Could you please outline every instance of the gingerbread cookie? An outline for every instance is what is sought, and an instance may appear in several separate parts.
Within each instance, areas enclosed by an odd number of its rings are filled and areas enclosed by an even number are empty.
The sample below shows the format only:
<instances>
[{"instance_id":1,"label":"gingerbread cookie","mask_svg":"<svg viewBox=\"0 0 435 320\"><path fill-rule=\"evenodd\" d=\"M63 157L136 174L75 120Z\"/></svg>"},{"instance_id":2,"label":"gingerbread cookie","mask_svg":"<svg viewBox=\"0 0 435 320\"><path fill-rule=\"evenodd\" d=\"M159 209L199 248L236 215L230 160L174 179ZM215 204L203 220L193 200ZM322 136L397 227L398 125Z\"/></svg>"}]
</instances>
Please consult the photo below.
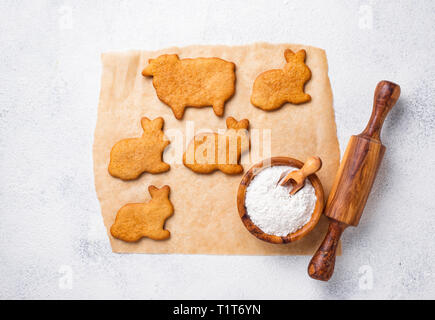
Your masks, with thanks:
<instances>
[{"instance_id":1,"label":"gingerbread cookie","mask_svg":"<svg viewBox=\"0 0 435 320\"><path fill-rule=\"evenodd\" d=\"M154 240L163 240L169 238L170 234L169 230L164 230L165 221L173 214L174 208L169 198L170 186L165 186L159 189L151 185L148 189L152 199L146 203L135 203L127 204L120 209L117 213L115 221L110 230L113 237L129 242L135 242L143 237L147 237Z\"/></svg>"},{"instance_id":2,"label":"gingerbread cookie","mask_svg":"<svg viewBox=\"0 0 435 320\"><path fill-rule=\"evenodd\" d=\"M238 121L230 117L225 121L228 129L224 134L212 133L206 133L195 136L193 140L189 145L183 156L183 162L185 166L198 173L210 173L219 170L227 174L238 174L243 172L243 167L239 163L242 153L249 149L249 138L248 133L249 121L246 119Z\"/></svg>"},{"instance_id":3,"label":"gingerbread cookie","mask_svg":"<svg viewBox=\"0 0 435 320\"><path fill-rule=\"evenodd\" d=\"M224 112L224 103L234 94L235 88L235 64L218 58L209 58L181 59L175 54L164 54L155 59L150 59L149 64L142 72L142 76L152 76L157 95L160 100L172 108L174 114L177 119L182 119L186 107L201 107L212 106L214 111L217 116L222 116Z\"/></svg>"},{"instance_id":4,"label":"gingerbread cookie","mask_svg":"<svg viewBox=\"0 0 435 320\"><path fill-rule=\"evenodd\" d=\"M258 76L254 83L251 98L251 103L255 106L264 110L274 110L289 102L293 104L300 104L311 100L310 95L304 93L304 85L311 77L311 71L305 63L306 54L305 50L299 50L296 54L289 49L285 49L284 56L287 62L283 69L275 69L266 71Z\"/></svg>"},{"instance_id":5,"label":"gingerbread cookie","mask_svg":"<svg viewBox=\"0 0 435 320\"><path fill-rule=\"evenodd\" d=\"M162 153L166 147L170 142L165 139L162 129L164 121L161 117L151 120L143 116L141 123L144 132L141 138L133 138L121 140L114 145L110 154L110 161L108 169L109 173L114 177L124 180L130 180L137 179L142 173L147 172L155 174L168 171L171 167L162 161Z\"/></svg>"}]
</instances>

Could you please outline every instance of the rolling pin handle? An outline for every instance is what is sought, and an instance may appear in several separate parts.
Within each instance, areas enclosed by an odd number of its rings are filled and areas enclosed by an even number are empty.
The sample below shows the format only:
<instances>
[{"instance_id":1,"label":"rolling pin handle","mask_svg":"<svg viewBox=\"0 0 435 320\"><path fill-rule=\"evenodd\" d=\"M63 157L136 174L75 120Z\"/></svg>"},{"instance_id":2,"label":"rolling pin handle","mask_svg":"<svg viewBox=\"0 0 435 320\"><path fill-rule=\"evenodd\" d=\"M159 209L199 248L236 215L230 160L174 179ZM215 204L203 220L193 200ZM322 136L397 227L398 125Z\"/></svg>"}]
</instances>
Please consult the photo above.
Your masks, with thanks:
<instances>
[{"instance_id":1,"label":"rolling pin handle","mask_svg":"<svg viewBox=\"0 0 435 320\"><path fill-rule=\"evenodd\" d=\"M331 277L333 273L334 269L336 256L336 252L341 235L344 230L348 225L339 221L331 219L328 230L324 240L315 254L311 260L308 269L308 273L311 278L324 281L328 281Z\"/></svg>"},{"instance_id":2,"label":"rolling pin handle","mask_svg":"<svg viewBox=\"0 0 435 320\"><path fill-rule=\"evenodd\" d=\"M400 86L392 82L386 81L384 80L379 82L375 90L374 96L373 109L370 119L364 131L359 135L369 137L380 141L380 133L385 119L387 115L397 101L400 95Z\"/></svg>"}]
</instances>

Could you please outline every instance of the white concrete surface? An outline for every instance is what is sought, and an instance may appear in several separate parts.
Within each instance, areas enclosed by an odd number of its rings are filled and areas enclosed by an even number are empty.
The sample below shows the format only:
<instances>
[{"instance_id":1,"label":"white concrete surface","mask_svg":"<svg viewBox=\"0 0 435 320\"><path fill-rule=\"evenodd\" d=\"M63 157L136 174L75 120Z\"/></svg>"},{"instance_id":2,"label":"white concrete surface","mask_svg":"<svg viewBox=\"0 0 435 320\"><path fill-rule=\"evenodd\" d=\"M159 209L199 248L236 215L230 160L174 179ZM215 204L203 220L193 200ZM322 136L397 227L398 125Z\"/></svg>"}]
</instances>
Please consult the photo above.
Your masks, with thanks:
<instances>
[{"instance_id":1,"label":"white concrete surface","mask_svg":"<svg viewBox=\"0 0 435 320\"><path fill-rule=\"evenodd\" d=\"M407 1L338 1L234 1L94 1L2 0L0 4L0 201L0 299L62 298L153 298L276 299L435 298L435 217L434 183L435 177L435 62L435 2L431 0ZM108 50L151 49L192 44L244 44L258 41L303 43L325 48L328 55L340 144L343 152L350 135L362 130L370 114L374 87L379 80L386 79L400 83L402 90L400 101L391 113L384 128L383 141L388 149L371 196L359 227L347 230L343 237L344 255L338 259L335 275L329 284L312 280L305 273L309 257L269 257L178 255L112 255L105 233L93 185L92 146L100 82L100 53Z\"/></svg>"}]
</instances>

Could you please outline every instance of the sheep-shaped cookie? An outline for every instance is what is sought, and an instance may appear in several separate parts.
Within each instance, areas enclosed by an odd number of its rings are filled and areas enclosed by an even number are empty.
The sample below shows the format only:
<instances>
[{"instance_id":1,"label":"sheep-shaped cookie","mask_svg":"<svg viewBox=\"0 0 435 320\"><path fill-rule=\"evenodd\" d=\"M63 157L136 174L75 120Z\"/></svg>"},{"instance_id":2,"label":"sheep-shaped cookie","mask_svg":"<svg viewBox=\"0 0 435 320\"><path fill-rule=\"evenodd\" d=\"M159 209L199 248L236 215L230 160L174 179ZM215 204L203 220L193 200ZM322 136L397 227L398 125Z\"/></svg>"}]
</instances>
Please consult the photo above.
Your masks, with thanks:
<instances>
[{"instance_id":1,"label":"sheep-shaped cookie","mask_svg":"<svg viewBox=\"0 0 435 320\"><path fill-rule=\"evenodd\" d=\"M170 186L165 186L159 189L151 185L148 189L152 199L146 203L132 203L124 205L117 213L115 221L110 230L113 237L128 242L135 242L139 240L143 237L147 237L154 240L163 240L169 238L170 234L169 230L164 230L165 221L173 214L174 208L169 198Z\"/></svg>"},{"instance_id":2,"label":"sheep-shaped cookie","mask_svg":"<svg viewBox=\"0 0 435 320\"><path fill-rule=\"evenodd\" d=\"M227 174L238 174L243 172L243 167L239 163L242 153L249 149L250 144L248 134L249 120L245 119L238 121L231 117L226 119L227 130L224 134L212 133L206 133L200 134L194 137L183 156L183 161L184 165L193 171L199 173L210 173L219 170Z\"/></svg>"},{"instance_id":3,"label":"sheep-shaped cookie","mask_svg":"<svg viewBox=\"0 0 435 320\"><path fill-rule=\"evenodd\" d=\"M114 177L124 180L131 180L136 179L144 172L148 172L154 174L168 171L171 167L162 161L162 154L165 148L170 142L166 140L162 129L164 121L163 118L159 117L153 120L143 117L141 123L144 132L141 138L131 138L122 140L116 143L113 147L110 154L110 161L108 169L109 173Z\"/></svg>"},{"instance_id":4,"label":"sheep-shaped cookie","mask_svg":"<svg viewBox=\"0 0 435 320\"><path fill-rule=\"evenodd\" d=\"M234 95L235 87L235 64L218 58L209 58L181 59L175 54L164 54L155 59L150 59L149 64L142 72L143 76L153 76L153 85L160 100L172 108L174 114L177 119L182 119L186 107L201 107L212 106L215 114L218 116L222 116L224 112L224 105L227 100Z\"/></svg>"},{"instance_id":5,"label":"sheep-shaped cookie","mask_svg":"<svg viewBox=\"0 0 435 320\"><path fill-rule=\"evenodd\" d=\"M276 109L288 102L295 104L300 104L311 100L310 95L304 93L304 85L311 77L311 71L305 63L306 54L305 50L301 50L295 53L289 49L285 49L284 56L287 62L283 69L276 69L265 71L257 77L254 83L251 98L251 103L257 107L267 111Z\"/></svg>"}]
</instances>

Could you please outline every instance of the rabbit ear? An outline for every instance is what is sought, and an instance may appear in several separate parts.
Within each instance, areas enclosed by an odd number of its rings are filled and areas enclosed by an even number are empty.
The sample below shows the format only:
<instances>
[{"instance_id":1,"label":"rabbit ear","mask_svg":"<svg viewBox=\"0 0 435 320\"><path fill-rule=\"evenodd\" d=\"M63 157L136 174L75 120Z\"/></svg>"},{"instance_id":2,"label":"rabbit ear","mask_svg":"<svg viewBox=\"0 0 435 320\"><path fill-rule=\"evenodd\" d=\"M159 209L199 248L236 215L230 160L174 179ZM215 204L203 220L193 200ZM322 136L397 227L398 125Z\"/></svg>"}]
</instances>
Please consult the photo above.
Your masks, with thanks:
<instances>
[{"instance_id":1,"label":"rabbit ear","mask_svg":"<svg viewBox=\"0 0 435 320\"><path fill-rule=\"evenodd\" d=\"M306 58L306 52L303 48L302 50L299 50L296 54L296 59L302 62L304 62Z\"/></svg>"},{"instance_id":2,"label":"rabbit ear","mask_svg":"<svg viewBox=\"0 0 435 320\"><path fill-rule=\"evenodd\" d=\"M149 59L148 61L149 63L147 67L143 69L142 74L144 76L152 76L153 74L153 70L154 72L153 63L154 59Z\"/></svg>"},{"instance_id":3,"label":"rabbit ear","mask_svg":"<svg viewBox=\"0 0 435 320\"><path fill-rule=\"evenodd\" d=\"M169 196L170 191L170 187L167 185L166 185L162 187L159 191L162 196L167 197Z\"/></svg>"},{"instance_id":4,"label":"rabbit ear","mask_svg":"<svg viewBox=\"0 0 435 320\"><path fill-rule=\"evenodd\" d=\"M232 117L228 117L226 120L227 128L230 129L247 129L249 126L249 120L245 119L238 121L234 118Z\"/></svg>"},{"instance_id":5,"label":"rabbit ear","mask_svg":"<svg viewBox=\"0 0 435 320\"><path fill-rule=\"evenodd\" d=\"M244 119L238 122L238 128L243 129L248 129L249 125L249 121L248 119Z\"/></svg>"},{"instance_id":6,"label":"rabbit ear","mask_svg":"<svg viewBox=\"0 0 435 320\"><path fill-rule=\"evenodd\" d=\"M149 131L150 129L155 131L160 130L162 129L164 121L163 118L159 117L153 120L148 119L147 117L143 117L141 120L141 124L144 131Z\"/></svg>"},{"instance_id":7,"label":"rabbit ear","mask_svg":"<svg viewBox=\"0 0 435 320\"><path fill-rule=\"evenodd\" d=\"M142 117L141 120L141 125L143 129L144 130L145 130L149 127L151 120L146 117Z\"/></svg>"},{"instance_id":8,"label":"rabbit ear","mask_svg":"<svg viewBox=\"0 0 435 320\"><path fill-rule=\"evenodd\" d=\"M287 62L290 62L295 55L293 51L289 49L286 49L284 53L284 56Z\"/></svg>"},{"instance_id":9,"label":"rabbit ear","mask_svg":"<svg viewBox=\"0 0 435 320\"><path fill-rule=\"evenodd\" d=\"M152 125L155 130L161 130L163 126L164 121L162 117L159 117L153 120L152 121Z\"/></svg>"},{"instance_id":10,"label":"rabbit ear","mask_svg":"<svg viewBox=\"0 0 435 320\"><path fill-rule=\"evenodd\" d=\"M153 185L150 185L148 188L148 190L151 196L151 198L155 198L153 197L157 196L159 189Z\"/></svg>"},{"instance_id":11,"label":"rabbit ear","mask_svg":"<svg viewBox=\"0 0 435 320\"><path fill-rule=\"evenodd\" d=\"M169 197L170 187L166 185L160 189L159 189L153 185L150 185L148 188L151 198L162 197Z\"/></svg>"},{"instance_id":12,"label":"rabbit ear","mask_svg":"<svg viewBox=\"0 0 435 320\"><path fill-rule=\"evenodd\" d=\"M228 117L226 120L226 125L228 129L235 129L237 126L237 121L236 119L232 117Z\"/></svg>"}]
</instances>

